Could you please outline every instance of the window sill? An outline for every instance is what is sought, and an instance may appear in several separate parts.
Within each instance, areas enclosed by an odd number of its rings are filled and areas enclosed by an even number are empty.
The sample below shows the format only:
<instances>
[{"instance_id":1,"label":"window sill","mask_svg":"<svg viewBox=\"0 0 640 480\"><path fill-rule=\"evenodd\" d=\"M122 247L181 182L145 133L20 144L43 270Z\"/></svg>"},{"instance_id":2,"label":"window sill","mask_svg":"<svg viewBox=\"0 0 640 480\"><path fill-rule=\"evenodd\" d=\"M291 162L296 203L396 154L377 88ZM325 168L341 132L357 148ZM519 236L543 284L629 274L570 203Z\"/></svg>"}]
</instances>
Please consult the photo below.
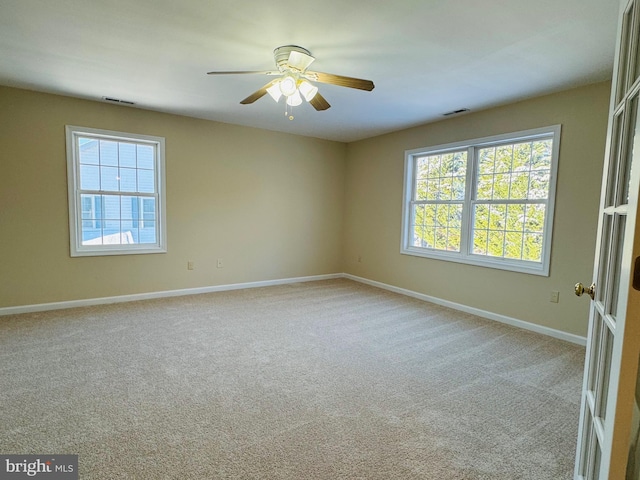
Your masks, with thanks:
<instances>
[{"instance_id":1,"label":"window sill","mask_svg":"<svg viewBox=\"0 0 640 480\"><path fill-rule=\"evenodd\" d=\"M549 276L549 266L538 263L530 262L516 262L501 258L485 257L477 255L464 255L458 252L448 252L426 251L424 249L408 247L401 249L400 254L419 257L443 261L459 263L520 273L542 276Z\"/></svg>"}]
</instances>

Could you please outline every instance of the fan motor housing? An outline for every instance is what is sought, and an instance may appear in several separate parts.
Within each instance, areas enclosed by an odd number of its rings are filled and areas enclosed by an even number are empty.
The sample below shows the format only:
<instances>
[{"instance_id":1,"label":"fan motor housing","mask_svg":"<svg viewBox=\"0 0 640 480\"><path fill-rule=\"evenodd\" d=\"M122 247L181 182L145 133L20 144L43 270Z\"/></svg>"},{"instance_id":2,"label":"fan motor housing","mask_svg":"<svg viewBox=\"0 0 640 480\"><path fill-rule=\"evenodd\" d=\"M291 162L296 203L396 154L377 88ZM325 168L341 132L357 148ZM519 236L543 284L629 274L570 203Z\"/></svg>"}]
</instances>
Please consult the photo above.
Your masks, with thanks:
<instances>
[{"instance_id":1,"label":"fan motor housing","mask_svg":"<svg viewBox=\"0 0 640 480\"><path fill-rule=\"evenodd\" d=\"M291 51L296 51L312 57L310 51L302 47L294 45L287 45L285 46L281 46L274 49L274 58L277 66L280 71L288 69L288 62Z\"/></svg>"}]
</instances>

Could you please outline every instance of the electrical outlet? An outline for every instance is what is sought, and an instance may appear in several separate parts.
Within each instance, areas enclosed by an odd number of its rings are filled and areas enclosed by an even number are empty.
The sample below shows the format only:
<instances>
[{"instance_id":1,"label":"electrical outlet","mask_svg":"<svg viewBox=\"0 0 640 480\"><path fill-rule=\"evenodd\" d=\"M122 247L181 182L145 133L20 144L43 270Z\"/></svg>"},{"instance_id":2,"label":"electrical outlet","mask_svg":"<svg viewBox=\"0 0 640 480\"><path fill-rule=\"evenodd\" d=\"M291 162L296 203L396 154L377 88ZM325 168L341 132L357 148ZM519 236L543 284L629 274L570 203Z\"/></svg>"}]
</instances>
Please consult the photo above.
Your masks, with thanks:
<instances>
[{"instance_id":1,"label":"electrical outlet","mask_svg":"<svg viewBox=\"0 0 640 480\"><path fill-rule=\"evenodd\" d=\"M223 260L222 258L218 258L217 261L217 268L223 268L224 266Z\"/></svg>"},{"instance_id":2,"label":"electrical outlet","mask_svg":"<svg viewBox=\"0 0 640 480\"><path fill-rule=\"evenodd\" d=\"M550 302L554 303L558 303L559 301L559 292L557 291L552 291L550 295Z\"/></svg>"},{"instance_id":3,"label":"electrical outlet","mask_svg":"<svg viewBox=\"0 0 640 480\"><path fill-rule=\"evenodd\" d=\"M192 261L188 261L187 264L187 269L190 270L194 270L194 262Z\"/></svg>"},{"instance_id":4,"label":"electrical outlet","mask_svg":"<svg viewBox=\"0 0 640 480\"><path fill-rule=\"evenodd\" d=\"M361 263L362 262L362 258L363 257L359 256L357 258L358 263Z\"/></svg>"}]
</instances>

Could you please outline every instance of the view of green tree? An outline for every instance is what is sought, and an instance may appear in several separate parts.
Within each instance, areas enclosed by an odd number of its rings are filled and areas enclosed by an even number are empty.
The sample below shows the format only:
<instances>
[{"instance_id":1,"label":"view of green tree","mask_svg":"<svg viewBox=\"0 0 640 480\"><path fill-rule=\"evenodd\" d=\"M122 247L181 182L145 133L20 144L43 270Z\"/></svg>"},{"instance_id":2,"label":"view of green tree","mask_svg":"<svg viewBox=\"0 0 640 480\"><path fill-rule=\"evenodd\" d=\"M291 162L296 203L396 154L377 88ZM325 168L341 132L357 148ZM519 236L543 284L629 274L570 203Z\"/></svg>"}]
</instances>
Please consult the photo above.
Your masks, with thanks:
<instances>
[{"instance_id":1,"label":"view of green tree","mask_svg":"<svg viewBox=\"0 0 640 480\"><path fill-rule=\"evenodd\" d=\"M460 251L461 243L462 209L462 203L464 199L467 167L467 155L466 151L450 152L422 157L416 160L416 184L414 200L422 203L414 203L413 210L414 246L452 251Z\"/></svg>"},{"instance_id":2,"label":"view of green tree","mask_svg":"<svg viewBox=\"0 0 640 480\"><path fill-rule=\"evenodd\" d=\"M542 258L542 248L546 206L543 200L549 196L552 144L552 139L544 139L478 149L476 194L472 212L473 242L472 253L496 257L540 262ZM463 207L467 167L467 150L423 156L416 160L416 170L413 211L414 246L439 250L460 251Z\"/></svg>"}]
</instances>

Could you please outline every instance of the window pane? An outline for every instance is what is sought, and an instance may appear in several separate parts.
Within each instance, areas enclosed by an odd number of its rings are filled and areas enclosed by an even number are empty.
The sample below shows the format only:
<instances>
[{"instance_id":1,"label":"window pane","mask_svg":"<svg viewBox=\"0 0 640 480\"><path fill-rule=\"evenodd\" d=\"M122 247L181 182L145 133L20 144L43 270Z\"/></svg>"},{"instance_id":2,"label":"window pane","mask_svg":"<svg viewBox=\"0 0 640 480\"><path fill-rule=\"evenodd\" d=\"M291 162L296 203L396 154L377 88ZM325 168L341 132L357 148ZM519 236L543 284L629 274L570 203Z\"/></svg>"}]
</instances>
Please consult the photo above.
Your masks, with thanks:
<instances>
[{"instance_id":1,"label":"window pane","mask_svg":"<svg viewBox=\"0 0 640 480\"><path fill-rule=\"evenodd\" d=\"M137 177L136 170L131 168L119 168L120 187L120 191L131 192L135 192L137 188Z\"/></svg>"},{"instance_id":2,"label":"window pane","mask_svg":"<svg viewBox=\"0 0 640 480\"><path fill-rule=\"evenodd\" d=\"M598 390L596 399L599 404L597 408L598 412L597 415L606 420L607 414L607 399L609 391L613 348L614 336L608 326L604 325L603 328L603 339L602 343L603 347L603 360L601 364L602 370L601 380L602 384Z\"/></svg>"},{"instance_id":3,"label":"window pane","mask_svg":"<svg viewBox=\"0 0 640 480\"><path fill-rule=\"evenodd\" d=\"M137 145L137 167L143 169L154 169L154 147L146 145Z\"/></svg>"},{"instance_id":4,"label":"window pane","mask_svg":"<svg viewBox=\"0 0 640 480\"><path fill-rule=\"evenodd\" d=\"M426 222L425 213L425 205L415 205L412 217L413 219L413 231L414 235L413 238L412 245L416 247L429 247L425 240L425 226Z\"/></svg>"},{"instance_id":5,"label":"window pane","mask_svg":"<svg viewBox=\"0 0 640 480\"><path fill-rule=\"evenodd\" d=\"M640 139L640 122L638 118L640 111L638 107L638 94L636 94L631 101L629 116L630 114L629 136L626 156L621 159L621 163L618 184L618 188L620 192L618 196L618 200L619 204L627 204L629 200L629 187L631 176L632 160L635 154L637 157L638 151L637 146Z\"/></svg>"},{"instance_id":6,"label":"window pane","mask_svg":"<svg viewBox=\"0 0 640 480\"><path fill-rule=\"evenodd\" d=\"M429 180L426 181L426 200L438 200L440 196L440 182L439 177L435 179Z\"/></svg>"},{"instance_id":7,"label":"window pane","mask_svg":"<svg viewBox=\"0 0 640 480\"><path fill-rule=\"evenodd\" d=\"M412 231L413 233L412 245L416 247L431 248L439 250L454 251L459 251L461 243L462 208L461 204L414 205L413 219L414 223ZM155 203L148 203L148 209L146 204L144 216L150 218L155 215Z\"/></svg>"},{"instance_id":8,"label":"window pane","mask_svg":"<svg viewBox=\"0 0 640 480\"><path fill-rule=\"evenodd\" d=\"M140 236L139 243L157 243L156 228L156 221L144 221L144 228L140 228Z\"/></svg>"},{"instance_id":9,"label":"window pane","mask_svg":"<svg viewBox=\"0 0 640 480\"><path fill-rule=\"evenodd\" d=\"M528 171L532 151L530 142L525 143L514 144L514 152L513 163L512 167L513 171Z\"/></svg>"},{"instance_id":10,"label":"window pane","mask_svg":"<svg viewBox=\"0 0 640 480\"><path fill-rule=\"evenodd\" d=\"M474 225L475 229L479 229L488 230L489 222L489 206L482 204L476 204L474 212Z\"/></svg>"},{"instance_id":11,"label":"window pane","mask_svg":"<svg viewBox=\"0 0 640 480\"><path fill-rule=\"evenodd\" d=\"M594 440L595 444L595 448L593 465L592 474L591 480L599 480L600 476L600 472L602 457L602 452L598 439L597 441L597 435Z\"/></svg>"},{"instance_id":12,"label":"window pane","mask_svg":"<svg viewBox=\"0 0 640 480\"><path fill-rule=\"evenodd\" d=\"M456 228L448 228L447 245L447 250L450 251L456 251L456 252L460 250L460 244L461 230Z\"/></svg>"},{"instance_id":13,"label":"window pane","mask_svg":"<svg viewBox=\"0 0 640 480\"><path fill-rule=\"evenodd\" d=\"M477 199L539 199L548 198L552 145L552 141L548 139L524 143L479 149L479 173L476 186L477 194Z\"/></svg>"},{"instance_id":14,"label":"window pane","mask_svg":"<svg viewBox=\"0 0 640 480\"><path fill-rule=\"evenodd\" d=\"M483 256L510 261L487 260L486 264L500 268L544 274L548 274L548 251L542 243L551 239L551 232L546 232L547 216L553 213L548 208L554 182L552 175L556 173L554 142L559 131L558 126L517 133L512 143L504 136L471 141L462 148L460 143L450 146L457 151L426 151L413 156L413 169L407 169L406 182L413 182L412 197L404 206L413 210L403 218L412 220L409 224L404 223L403 245L414 247L402 253L416 254L416 248L425 248L424 256L431 256L426 250L445 250L452 253L461 252L458 256L452 255L452 259L466 263L478 264ZM468 165L474 167L468 176L473 182L472 188L466 187ZM466 222L463 229L463 217L470 219L470 229ZM467 158L469 153L474 153L475 159ZM462 253L462 245L468 246L468 250ZM405 152L411 157L414 152Z\"/></svg>"},{"instance_id":15,"label":"window pane","mask_svg":"<svg viewBox=\"0 0 640 480\"><path fill-rule=\"evenodd\" d=\"M92 213L93 209L92 200L91 196L86 195L82 195L81 201L82 207L82 218L84 219L88 219L92 218Z\"/></svg>"},{"instance_id":16,"label":"window pane","mask_svg":"<svg viewBox=\"0 0 640 480\"><path fill-rule=\"evenodd\" d=\"M450 178L442 178L440 182L439 197L440 200L451 200L453 195L452 190L453 192L453 179L449 177Z\"/></svg>"},{"instance_id":17,"label":"window pane","mask_svg":"<svg viewBox=\"0 0 640 480\"><path fill-rule=\"evenodd\" d=\"M610 313L617 322L618 316L618 301L622 264L622 255L623 243L626 226L626 215L615 215L614 220L614 233L613 238L617 239L617 243L612 245L613 249L613 270L608 277L606 288L607 296L611 297L606 302L607 313Z\"/></svg>"},{"instance_id":18,"label":"window pane","mask_svg":"<svg viewBox=\"0 0 640 480\"><path fill-rule=\"evenodd\" d=\"M541 252L541 245L535 242L541 242L543 236L536 233L541 232L544 224L545 205L509 204L475 204L474 209L473 226L474 236L473 253L475 254L519 260L529 260L533 258L539 259ZM526 239L525 232L537 234L529 237L529 250L526 249Z\"/></svg>"},{"instance_id":19,"label":"window pane","mask_svg":"<svg viewBox=\"0 0 640 480\"><path fill-rule=\"evenodd\" d=\"M156 220L156 208L155 199L143 198L142 203L143 201L143 209L142 216L145 221L152 220Z\"/></svg>"},{"instance_id":20,"label":"window pane","mask_svg":"<svg viewBox=\"0 0 640 480\"><path fill-rule=\"evenodd\" d=\"M467 170L467 151L461 152L455 152L453 155L452 164L452 168L451 170L453 175L458 177L465 178Z\"/></svg>"},{"instance_id":21,"label":"window pane","mask_svg":"<svg viewBox=\"0 0 640 480\"><path fill-rule=\"evenodd\" d=\"M488 231L482 230L478 230L474 232L474 243L473 252L474 254L487 255L488 247Z\"/></svg>"},{"instance_id":22,"label":"window pane","mask_svg":"<svg viewBox=\"0 0 640 480\"><path fill-rule=\"evenodd\" d=\"M117 219L105 219L103 223L104 226L103 229L106 233L112 233L119 232L120 228L120 220L119 218Z\"/></svg>"},{"instance_id":23,"label":"window pane","mask_svg":"<svg viewBox=\"0 0 640 480\"><path fill-rule=\"evenodd\" d=\"M536 234L526 233L524 237L523 260L533 261L536 262L540 262L542 257L542 234Z\"/></svg>"},{"instance_id":24,"label":"window pane","mask_svg":"<svg viewBox=\"0 0 640 480\"><path fill-rule=\"evenodd\" d=\"M132 168L136 168L136 145L131 143L125 143L121 142L118 144L119 160L119 166L122 167Z\"/></svg>"},{"instance_id":25,"label":"window pane","mask_svg":"<svg viewBox=\"0 0 640 480\"><path fill-rule=\"evenodd\" d=\"M474 218L473 222L474 228L474 240L473 253L477 254L486 255L488 247L489 212L489 205L477 204L474 208Z\"/></svg>"},{"instance_id":26,"label":"window pane","mask_svg":"<svg viewBox=\"0 0 640 480\"><path fill-rule=\"evenodd\" d=\"M516 259L522 259L523 241L524 238L522 233L518 232L507 231L505 238L505 249L504 254L505 258Z\"/></svg>"},{"instance_id":27,"label":"window pane","mask_svg":"<svg viewBox=\"0 0 640 480\"><path fill-rule=\"evenodd\" d=\"M98 166L88 165L80 165L80 188L84 190L100 190L100 174Z\"/></svg>"},{"instance_id":28,"label":"window pane","mask_svg":"<svg viewBox=\"0 0 640 480\"><path fill-rule=\"evenodd\" d=\"M118 143L114 141L100 140L100 164L106 166L118 166Z\"/></svg>"},{"instance_id":29,"label":"window pane","mask_svg":"<svg viewBox=\"0 0 640 480\"><path fill-rule=\"evenodd\" d=\"M445 251L459 251L461 245L462 203L450 204L451 200L464 200L466 187L467 155L466 151L448 152L414 158L415 173L416 177L413 192L414 200L428 203L413 206L411 233L411 245L415 247L435 249ZM155 215L155 202L149 206L154 209L151 214Z\"/></svg>"},{"instance_id":30,"label":"window pane","mask_svg":"<svg viewBox=\"0 0 640 480\"><path fill-rule=\"evenodd\" d=\"M509 189L511 176L508 174L498 174L494 176L493 195L493 199L501 200L510 198L510 194Z\"/></svg>"},{"instance_id":31,"label":"window pane","mask_svg":"<svg viewBox=\"0 0 640 480\"><path fill-rule=\"evenodd\" d=\"M488 200L492 199L493 195L493 182L494 178L493 174L479 174L477 182L477 193L476 197L480 200Z\"/></svg>"},{"instance_id":32,"label":"window pane","mask_svg":"<svg viewBox=\"0 0 640 480\"><path fill-rule=\"evenodd\" d=\"M438 250L446 250L447 244L447 228L435 228L435 244L434 248Z\"/></svg>"},{"instance_id":33,"label":"window pane","mask_svg":"<svg viewBox=\"0 0 640 480\"><path fill-rule=\"evenodd\" d=\"M157 243L156 220L156 206L155 199L136 196L126 196L108 195L100 196L82 195L81 199L83 207L83 226L82 231L83 245L122 245L140 243ZM104 204L104 216L102 210Z\"/></svg>"},{"instance_id":34,"label":"window pane","mask_svg":"<svg viewBox=\"0 0 640 480\"><path fill-rule=\"evenodd\" d=\"M616 189L618 178L617 179L619 163L618 159L621 157L621 150L623 143L623 137L622 135L624 131L623 124L625 110L621 110L613 119L613 127L611 136L612 140L610 151L609 171L607 173L607 179L605 207L614 206L616 202Z\"/></svg>"},{"instance_id":35,"label":"window pane","mask_svg":"<svg viewBox=\"0 0 640 480\"><path fill-rule=\"evenodd\" d=\"M465 196L465 190L466 176L454 176L452 186L452 200L463 200Z\"/></svg>"},{"instance_id":36,"label":"window pane","mask_svg":"<svg viewBox=\"0 0 640 480\"><path fill-rule=\"evenodd\" d=\"M453 205L448 205L448 225L447 248L448 251L460 251L461 241L462 210L462 205L455 204Z\"/></svg>"},{"instance_id":37,"label":"window pane","mask_svg":"<svg viewBox=\"0 0 640 480\"><path fill-rule=\"evenodd\" d=\"M506 223L506 205L491 205L489 211L489 230L504 230Z\"/></svg>"},{"instance_id":38,"label":"window pane","mask_svg":"<svg viewBox=\"0 0 640 480\"><path fill-rule=\"evenodd\" d=\"M531 170L547 170L551 167L552 139L533 141L531 144L532 149L531 166Z\"/></svg>"},{"instance_id":39,"label":"window pane","mask_svg":"<svg viewBox=\"0 0 640 480\"><path fill-rule=\"evenodd\" d=\"M120 211L120 196L106 195L101 198L103 198L104 218L107 219L115 219L119 220L121 218Z\"/></svg>"},{"instance_id":40,"label":"window pane","mask_svg":"<svg viewBox=\"0 0 640 480\"><path fill-rule=\"evenodd\" d=\"M424 231L424 227L419 225L418 226L414 226L413 231L413 237L412 246L417 247L426 247L429 246L425 244L424 239L425 234Z\"/></svg>"},{"instance_id":41,"label":"window pane","mask_svg":"<svg viewBox=\"0 0 640 480\"><path fill-rule=\"evenodd\" d=\"M512 174L511 179L510 192L509 199L525 199L528 197L529 183L529 175L528 171L523 173L516 173Z\"/></svg>"},{"instance_id":42,"label":"window pane","mask_svg":"<svg viewBox=\"0 0 640 480\"><path fill-rule=\"evenodd\" d=\"M478 166L479 170L479 174L492 174L495 170L494 164L495 162L495 147L489 148L483 148L479 150Z\"/></svg>"},{"instance_id":43,"label":"window pane","mask_svg":"<svg viewBox=\"0 0 640 480\"><path fill-rule=\"evenodd\" d=\"M90 239L101 235L101 204L99 196L89 195L81 195L81 207L82 209L81 214L82 218L81 227L82 239Z\"/></svg>"},{"instance_id":44,"label":"window pane","mask_svg":"<svg viewBox=\"0 0 640 480\"><path fill-rule=\"evenodd\" d=\"M78 142L79 148L79 162L82 164L88 164L97 165L99 164L98 145L98 141L94 139L84 138L79 138Z\"/></svg>"},{"instance_id":45,"label":"window pane","mask_svg":"<svg viewBox=\"0 0 640 480\"><path fill-rule=\"evenodd\" d=\"M134 196L122 196L120 201L120 205L121 219L128 222L134 220L138 221L138 210L139 212L138 203L138 197Z\"/></svg>"},{"instance_id":46,"label":"window pane","mask_svg":"<svg viewBox=\"0 0 640 480\"><path fill-rule=\"evenodd\" d=\"M507 230L519 232L524 232L525 204L511 204L507 206L506 222L506 226Z\"/></svg>"},{"instance_id":47,"label":"window pane","mask_svg":"<svg viewBox=\"0 0 640 480\"><path fill-rule=\"evenodd\" d=\"M544 199L548 198L549 189L550 173L548 170L539 170L531 173L531 177L530 186L528 197L530 199Z\"/></svg>"},{"instance_id":48,"label":"window pane","mask_svg":"<svg viewBox=\"0 0 640 480\"><path fill-rule=\"evenodd\" d=\"M434 186L441 194L441 198L451 198L451 191L454 178L456 184L464 183L466 175L467 152L453 152L441 154L436 154L415 159L416 179L416 189L421 185L427 185L427 190ZM443 191L441 191L440 186L444 181ZM430 180L433 183L425 183Z\"/></svg>"},{"instance_id":49,"label":"window pane","mask_svg":"<svg viewBox=\"0 0 640 480\"><path fill-rule=\"evenodd\" d=\"M72 154L69 158L69 167L78 173L73 189L69 189L69 201L74 210L76 229L80 231L80 238L75 236L73 225L71 232L71 256L106 254L162 252L166 251L163 243L164 233L159 230L161 213L158 207L163 198L156 185L157 176L164 173L158 169L163 167L163 139L159 137L149 141L134 134L129 138L122 138L118 132L96 130L86 131L67 126L68 139L73 139L74 143L67 146ZM101 248L118 245L137 244L141 242L149 244L146 249Z\"/></svg>"},{"instance_id":50,"label":"window pane","mask_svg":"<svg viewBox=\"0 0 640 480\"><path fill-rule=\"evenodd\" d=\"M436 210L435 223L436 227L446 227L448 223L448 205L437 205Z\"/></svg>"},{"instance_id":51,"label":"window pane","mask_svg":"<svg viewBox=\"0 0 640 480\"><path fill-rule=\"evenodd\" d=\"M119 191L119 186L118 167L108 167L100 166L100 182L101 190L108 191Z\"/></svg>"},{"instance_id":52,"label":"window pane","mask_svg":"<svg viewBox=\"0 0 640 480\"><path fill-rule=\"evenodd\" d=\"M428 177L429 163L429 157L421 157L415 159L416 179L422 179Z\"/></svg>"},{"instance_id":53,"label":"window pane","mask_svg":"<svg viewBox=\"0 0 640 480\"><path fill-rule=\"evenodd\" d=\"M504 247L505 233L502 231L494 231L490 230L489 233L489 239L488 250L487 254L490 256L499 257L504 257Z\"/></svg>"},{"instance_id":54,"label":"window pane","mask_svg":"<svg viewBox=\"0 0 640 480\"><path fill-rule=\"evenodd\" d=\"M528 205L526 208L525 227L525 231L530 232L542 233L544 229L545 216L546 206L542 204L536 204L534 205Z\"/></svg>"},{"instance_id":55,"label":"window pane","mask_svg":"<svg viewBox=\"0 0 640 480\"><path fill-rule=\"evenodd\" d=\"M155 193L154 172L151 170L138 170L138 191L144 193Z\"/></svg>"},{"instance_id":56,"label":"window pane","mask_svg":"<svg viewBox=\"0 0 640 480\"><path fill-rule=\"evenodd\" d=\"M513 145L506 145L498 147L496 150L495 165L494 171L497 173L503 173L510 172L512 163L513 151Z\"/></svg>"},{"instance_id":57,"label":"window pane","mask_svg":"<svg viewBox=\"0 0 640 480\"><path fill-rule=\"evenodd\" d=\"M82 234L82 245L103 245L102 238L102 234L100 229L96 230L90 229L84 229L83 227Z\"/></svg>"},{"instance_id":58,"label":"window pane","mask_svg":"<svg viewBox=\"0 0 640 480\"><path fill-rule=\"evenodd\" d=\"M631 3L630 8L624 12L622 27L622 35L623 41L620 42L620 47L619 56L620 60L619 64L618 79L616 95L616 104L622 100L627 90L628 80L627 82L627 77L631 55L630 56L632 43L631 39L633 34L634 3Z\"/></svg>"},{"instance_id":59,"label":"window pane","mask_svg":"<svg viewBox=\"0 0 640 480\"><path fill-rule=\"evenodd\" d=\"M493 200L491 205L481 207L489 210L488 219L478 204L474 213L474 253L517 260L541 261L543 235L545 222L546 204L529 204L526 200L544 200L549 198L551 167L552 139L545 139L479 149L479 172L476 183L476 200ZM524 200L521 204L505 203L513 200ZM504 200L504 204L497 203Z\"/></svg>"}]
</instances>

